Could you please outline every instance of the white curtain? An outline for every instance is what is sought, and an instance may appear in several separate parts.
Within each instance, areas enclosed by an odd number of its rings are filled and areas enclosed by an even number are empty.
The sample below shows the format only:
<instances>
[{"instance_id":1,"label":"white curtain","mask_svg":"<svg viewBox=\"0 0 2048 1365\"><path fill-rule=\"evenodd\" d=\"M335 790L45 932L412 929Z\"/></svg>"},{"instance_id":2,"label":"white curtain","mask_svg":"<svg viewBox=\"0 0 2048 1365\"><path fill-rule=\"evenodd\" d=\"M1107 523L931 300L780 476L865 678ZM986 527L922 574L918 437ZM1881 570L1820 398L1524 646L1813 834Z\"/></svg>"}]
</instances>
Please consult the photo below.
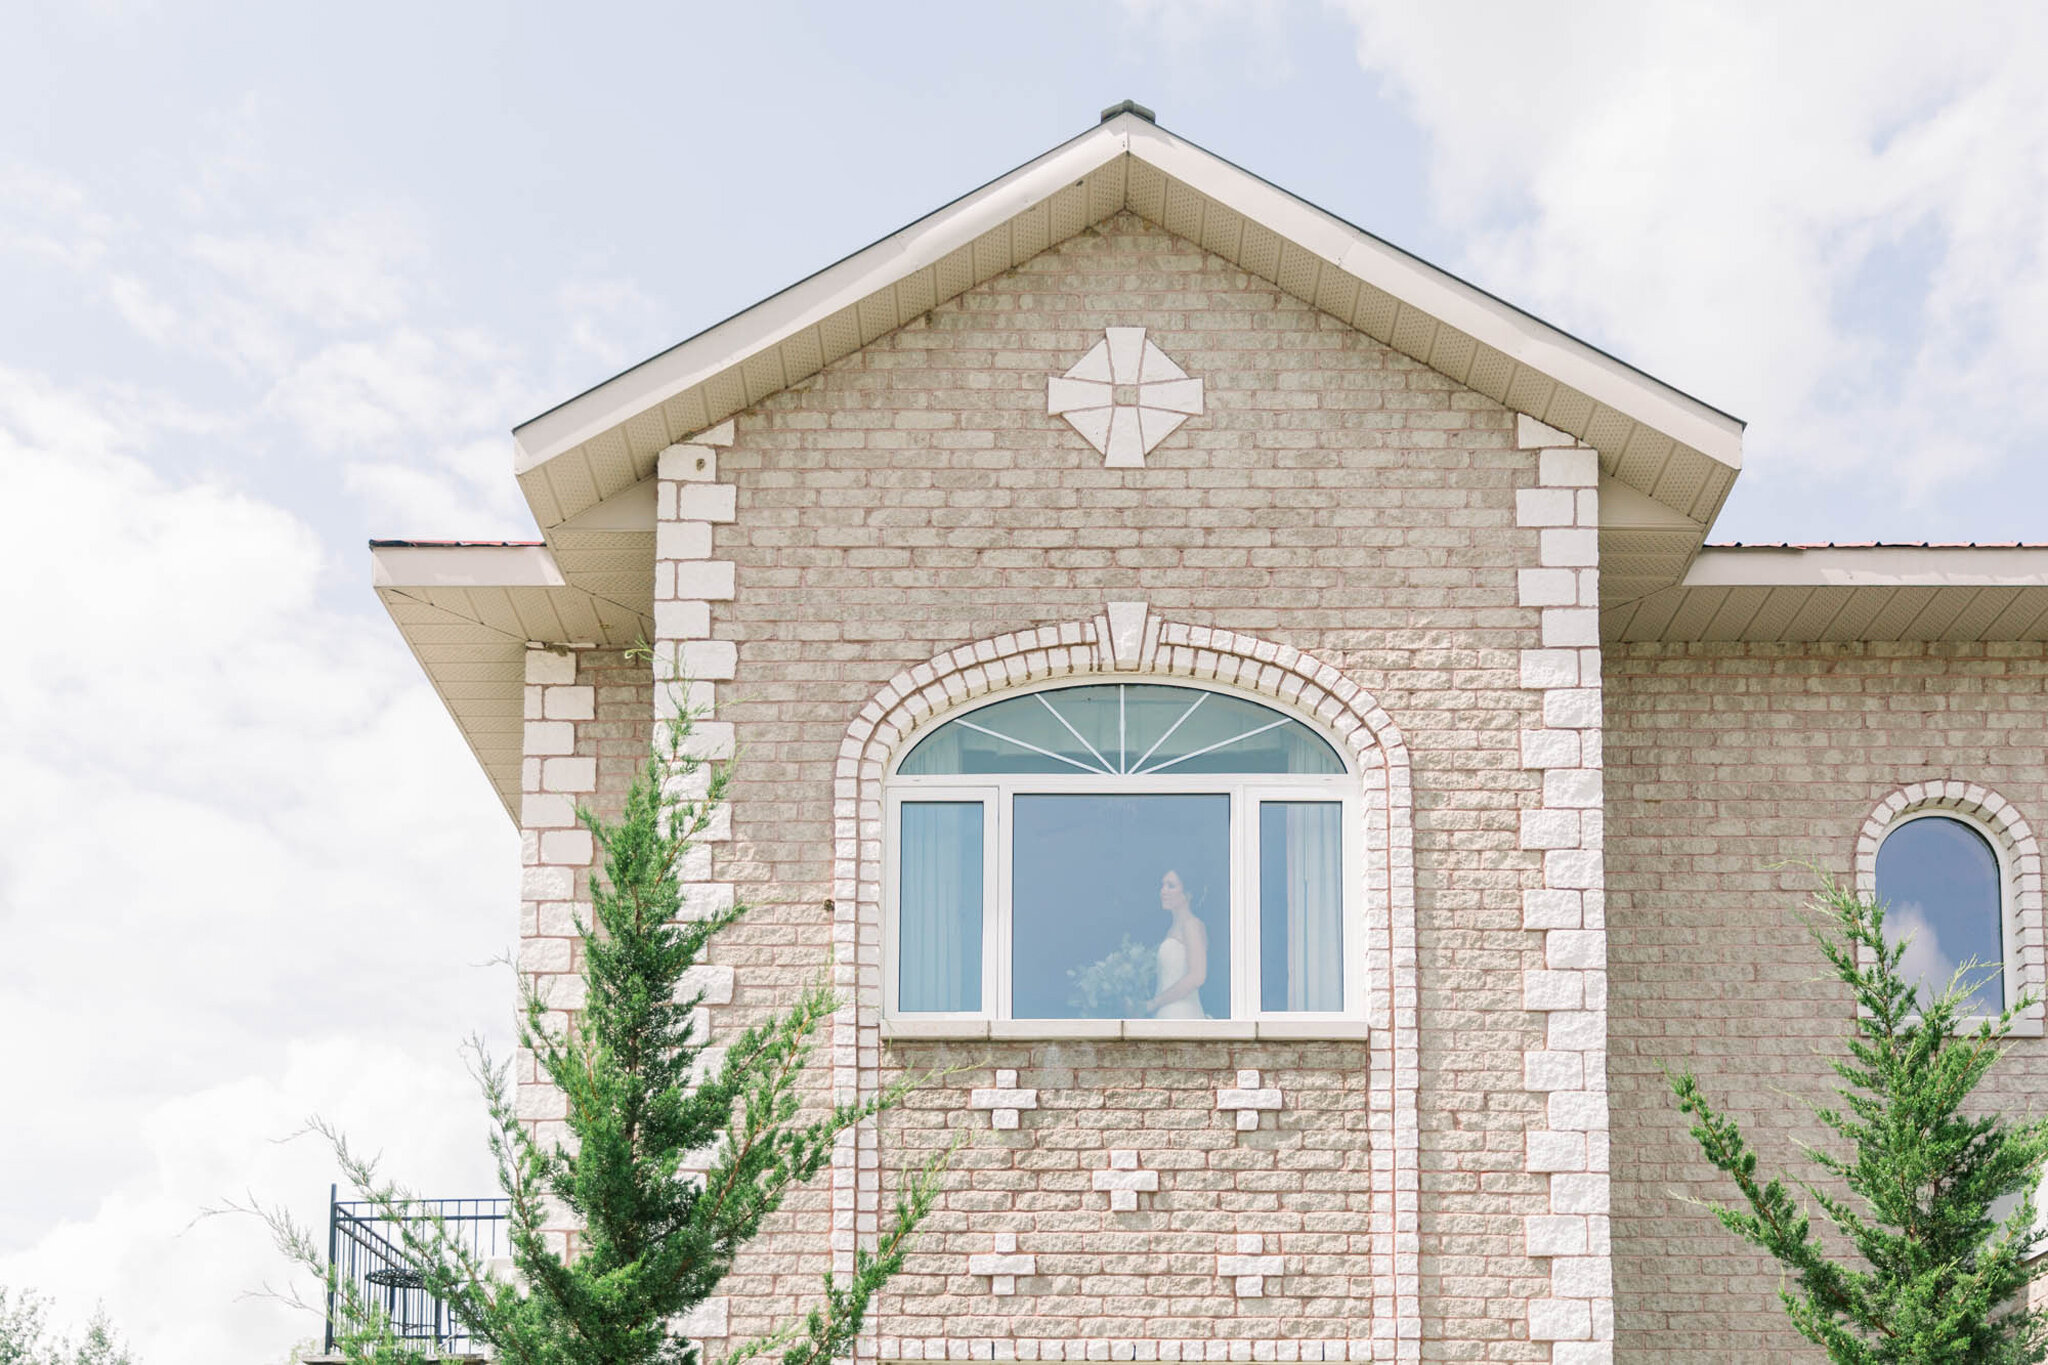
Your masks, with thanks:
<instances>
[{"instance_id":1,"label":"white curtain","mask_svg":"<svg viewBox=\"0 0 2048 1365\"><path fill-rule=\"evenodd\" d=\"M901 807L898 981L898 1008L903 1011L972 1011L980 1009L983 876L982 805L970 802L905 802Z\"/></svg>"},{"instance_id":2,"label":"white curtain","mask_svg":"<svg viewBox=\"0 0 2048 1365\"><path fill-rule=\"evenodd\" d=\"M1342 806L1337 803L1289 803L1285 807L1286 924L1287 962L1286 1006L1288 1010L1333 1011L1343 1009L1342 880Z\"/></svg>"}]
</instances>

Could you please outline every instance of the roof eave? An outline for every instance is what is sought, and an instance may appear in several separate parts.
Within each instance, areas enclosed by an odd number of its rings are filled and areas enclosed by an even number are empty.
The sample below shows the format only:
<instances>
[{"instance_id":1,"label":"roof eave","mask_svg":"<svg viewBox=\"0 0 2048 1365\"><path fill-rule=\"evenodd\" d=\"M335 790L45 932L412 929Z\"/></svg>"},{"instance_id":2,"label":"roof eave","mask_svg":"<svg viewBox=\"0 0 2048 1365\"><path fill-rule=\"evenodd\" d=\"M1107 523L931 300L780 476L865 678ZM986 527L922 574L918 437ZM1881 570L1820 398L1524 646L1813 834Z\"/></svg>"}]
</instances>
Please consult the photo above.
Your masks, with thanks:
<instances>
[{"instance_id":1,"label":"roof eave","mask_svg":"<svg viewBox=\"0 0 2048 1365\"><path fill-rule=\"evenodd\" d=\"M1129 151L1131 130L1151 126L1127 113L1107 121L839 261L514 428L516 474L522 474L612 428L633 415L727 369L740 360L854 304L890 282L940 260L1069 183Z\"/></svg>"}]
</instances>

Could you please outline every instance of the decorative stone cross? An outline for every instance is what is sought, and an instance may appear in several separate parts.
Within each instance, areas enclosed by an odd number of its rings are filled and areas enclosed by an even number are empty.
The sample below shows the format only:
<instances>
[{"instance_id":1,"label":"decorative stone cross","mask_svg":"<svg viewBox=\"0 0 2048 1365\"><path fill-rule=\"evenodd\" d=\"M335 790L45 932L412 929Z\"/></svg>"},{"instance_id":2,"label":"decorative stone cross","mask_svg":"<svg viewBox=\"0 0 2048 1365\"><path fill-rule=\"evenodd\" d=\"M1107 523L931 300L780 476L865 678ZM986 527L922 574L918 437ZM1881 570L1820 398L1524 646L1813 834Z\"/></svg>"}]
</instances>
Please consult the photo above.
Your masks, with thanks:
<instances>
[{"instance_id":1,"label":"decorative stone cross","mask_svg":"<svg viewBox=\"0 0 2048 1365\"><path fill-rule=\"evenodd\" d=\"M1227 1248L1234 1242L1235 1252L1225 1251L1218 1256L1218 1275L1235 1280L1236 1294L1240 1297L1264 1297L1265 1277L1278 1277L1284 1274L1284 1257L1277 1255L1263 1255L1263 1237L1256 1233L1228 1235L1223 1241Z\"/></svg>"},{"instance_id":2,"label":"decorative stone cross","mask_svg":"<svg viewBox=\"0 0 2048 1365\"><path fill-rule=\"evenodd\" d=\"M1190 377L1149 338L1144 327L1108 327L1100 340L1066 373L1048 380L1048 414L1062 417L1103 456L1107 468L1142 468L1146 455L1190 417L1204 414L1204 381Z\"/></svg>"},{"instance_id":3,"label":"decorative stone cross","mask_svg":"<svg viewBox=\"0 0 2048 1365\"><path fill-rule=\"evenodd\" d=\"M1138 1151L1117 1149L1110 1152L1110 1167L1093 1172L1092 1183L1094 1190L1110 1192L1110 1210L1117 1212L1134 1212L1137 1208L1137 1197L1140 1192L1153 1193L1158 1190L1158 1172L1140 1169Z\"/></svg>"},{"instance_id":4,"label":"decorative stone cross","mask_svg":"<svg viewBox=\"0 0 2048 1365\"><path fill-rule=\"evenodd\" d=\"M1239 1069L1236 1074L1236 1087L1217 1090L1216 1107L1219 1111L1235 1111L1237 1131L1255 1131L1260 1125L1260 1111L1268 1110L1277 1111L1282 1108L1282 1092L1276 1087L1261 1087L1261 1072L1251 1069Z\"/></svg>"},{"instance_id":5,"label":"decorative stone cross","mask_svg":"<svg viewBox=\"0 0 2048 1365\"><path fill-rule=\"evenodd\" d=\"M989 1277L991 1281L990 1293L999 1296L1015 1295L1015 1277L1035 1275L1035 1255L1017 1253L1017 1238L1013 1232L995 1233L993 1252L969 1256L969 1274Z\"/></svg>"},{"instance_id":6,"label":"decorative stone cross","mask_svg":"<svg viewBox=\"0 0 2048 1365\"><path fill-rule=\"evenodd\" d=\"M970 1109L991 1111L992 1127L998 1130L1019 1128L1019 1110L1037 1109L1038 1090L1018 1087L1018 1073L1014 1070L998 1070L995 1074L995 1086L991 1088L977 1088L970 1091L969 1104Z\"/></svg>"}]
</instances>

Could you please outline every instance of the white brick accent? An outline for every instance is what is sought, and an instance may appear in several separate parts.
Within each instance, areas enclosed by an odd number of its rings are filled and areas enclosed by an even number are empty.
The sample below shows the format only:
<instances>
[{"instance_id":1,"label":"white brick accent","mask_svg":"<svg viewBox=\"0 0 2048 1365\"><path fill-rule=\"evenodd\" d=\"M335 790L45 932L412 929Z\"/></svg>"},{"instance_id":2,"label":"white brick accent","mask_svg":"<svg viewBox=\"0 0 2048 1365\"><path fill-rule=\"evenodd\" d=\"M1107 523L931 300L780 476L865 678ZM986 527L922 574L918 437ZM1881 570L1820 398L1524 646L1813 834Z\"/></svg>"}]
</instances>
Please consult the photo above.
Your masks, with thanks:
<instances>
[{"instance_id":1,"label":"white brick accent","mask_svg":"<svg viewBox=\"0 0 2048 1365\"><path fill-rule=\"evenodd\" d=\"M1016 1234L1001 1232L994 1235L994 1249L992 1253L971 1255L968 1260L969 1274L977 1276L985 1276L991 1278L990 1293L997 1296L1014 1296L1016 1277L1036 1275L1036 1257L1030 1253L1018 1253Z\"/></svg>"},{"instance_id":2,"label":"white brick accent","mask_svg":"<svg viewBox=\"0 0 2048 1365\"><path fill-rule=\"evenodd\" d=\"M1264 1297L1266 1277L1280 1278L1285 1272L1285 1257L1264 1254L1263 1237L1257 1233L1226 1235L1224 1241L1225 1249L1218 1257L1217 1273L1221 1277L1233 1280L1237 1297Z\"/></svg>"},{"instance_id":3,"label":"white brick accent","mask_svg":"<svg viewBox=\"0 0 2048 1365\"><path fill-rule=\"evenodd\" d=\"M1540 566L1519 571L1518 601L1538 611L1541 647L1522 652L1521 685L1540 694L1544 728L1521 733L1523 766L1543 771L1542 805L1520 812L1520 847L1541 856L1543 885L1524 889L1523 928L1541 934L1541 954L1530 953L1523 975L1524 1008L1550 1014L1545 1047L1524 1053L1524 1088L1546 1099L1547 1127L1525 1136L1525 1171L1547 1182L1550 1212L1525 1217L1526 1254L1552 1260L1551 1297L1529 1303L1529 1339L1553 1343L1552 1364L1597 1358L1566 1352L1566 1344L1594 1347L1612 1357L1613 1273L1604 1231L1608 1192L1604 1142L1609 1122L1606 1082L1606 936L1603 913L1587 914L1604 887L1600 727L1603 723L1598 606L1598 454L1525 417L1517 426L1523 448L1537 448L1538 487L1517 493L1517 523L1537 533ZM1590 1153L1596 1136L1602 1145L1597 1167Z\"/></svg>"},{"instance_id":4,"label":"white brick accent","mask_svg":"<svg viewBox=\"0 0 2048 1365\"><path fill-rule=\"evenodd\" d=\"M1237 1071L1235 1087L1221 1089L1217 1092L1216 1107L1219 1111L1234 1112L1236 1131L1255 1131L1259 1126L1261 1111L1279 1111L1282 1107L1282 1093L1279 1088L1261 1086L1261 1072L1252 1068Z\"/></svg>"},{"instance_id":5,"label":"white brick accent","mask_svg":"<svg viewBox=\"0 0 2048 1365\"><path fill-rule=\"evenodd\" d=\"M1159 1187L1159 1174L1155 1171L1143 1169L1140 1164L1140 1154L1134 1149L1112 1149L1109 1168L1095 1170L1091 1176L1091 1187L1098 1192L1109 1192L1109 1207L1114 1212L1133 1212L1137 1210L1139 1193L1156 1193Z\"/></svg>"},{"instance_id":6,"label":"white brick accent","mask_svg":"<svg viewBox=\"0 0 2048 1365\"><path fill-rule=\"evenodd\" d=\"M1136 672L1225 681L1275 699L1273 703L1315 718L1342 738L1362 776L1367 875L1361 924L1367 946L1371 1203L1365 1236L1371 1270L1370 1336L1356 1340L1236 1339L1229 1341L999 1339L1019 1360L1235 1360L1316 1361L1419 1359L1423 1334L1420 1265L1419 1063L1412 780L1407 746L1397 725L1375 699L1336 667L1297 649L1233 632L1161 620L1147 612ZM990 693L1049 678L1119 673L1107 611L1091 619L1021 630L960 646L897 674L861 709L842 740L835 787L833 982L844 1003L833 1020L833 1101L852 1103L873 1094L881 1082L883 774L901 743L951 710ZM884 1194L874 1176L881 1155L873 1122L841 1135L833 1153L832 1246L836 1271L850 1273L858 1239L871 1236L883 1217ZM876 1336L876 1359L945 1359L966 1345L958 1339ZM1157 1172L1138 1169L1136 1152L1127 1152L1131 1166L1092 1173L1135 1211L1139 1193L1157 1190ZM1145 1177L1143 1189L1113 1189L1126 1177ZM1576 734L1570 734L1572 766L1581 761Z\"/></svg>"},{"instance_id":7,"label":"white brick accent","mask_svg":"<svg viewBox=\"0 0 2048 1365\"><path fill-rule=\"evenodd\" d=\"M595 847L590 833L577 824L577 806L588 801L597 790L597 762L588 752L577 755L580 728L595 717L596 687L580 680L581 658L572 650L530 647L525 655L524 734L520 810L522 865L520 884L520 935L515 970L556 1010L576 1009L582 1002L577 921L584 916L578 892L578 874L591 865ZM514 1075L516 1114L532 1126L556 1123L567 1114L562 1094L540 1078L531 1054L521 1050ZM567 1235L567 1222L549 1231Z\"/></svg>"},{"instance_id":8,"label":"white brick accent","mask_svg":"<svg viewBox=\"0 0 2048 1365\"><path fill-rule=\"evenodd\" d=\"M1035 1110L1038 1106L1038 1090L1018 1087L1018 1073L1014 1070L998 1070L995 1074L995 1085L991 1088L977 1088L970 1091L969 1108L991 1112L992 1128L998 1130L1013 1130L1019 1127L1021 1110Z\"/></svg>"},{"instance_id":9,"label":"white brick accent","mask_svg":"<svg viewBox=\"0 0 2048 1365\"><path fill-rule=\"evenodd\" d=\"M1983 784L1952 779L1917 782L1894 790L1877 804L1858 831L1854 864L1854 888L1862 898L1877 897L1876 866L1879 847L1895 825L1915 815L1932 812L1955 817L1976 828L1996 850L2003 874L2001 938L2009 946L2005 975L2006 999L2016 999L2023 991L2034 998L2015 1020L2014 1034L2040 1036L2044 1028L2044 1010L2048 1010L2048 916L2044 916L2041 851L2030 824L2009 800Z\"/></svg>"}]
</instances>

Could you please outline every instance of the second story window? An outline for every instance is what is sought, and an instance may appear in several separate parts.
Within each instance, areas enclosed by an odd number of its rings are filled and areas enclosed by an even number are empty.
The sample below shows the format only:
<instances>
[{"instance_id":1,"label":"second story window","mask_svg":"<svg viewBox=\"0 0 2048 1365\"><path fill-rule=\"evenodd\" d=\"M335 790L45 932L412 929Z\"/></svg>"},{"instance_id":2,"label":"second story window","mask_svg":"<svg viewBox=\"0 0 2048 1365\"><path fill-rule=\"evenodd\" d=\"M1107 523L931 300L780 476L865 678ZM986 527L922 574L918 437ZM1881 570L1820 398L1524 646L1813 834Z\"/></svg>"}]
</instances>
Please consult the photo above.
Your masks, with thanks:
<instances>
[{"instance_id":1,"label":"second story window","mask_svg":"<svg viewBox=\"0 0 2048 1365\"><path fill-rule=\"evenodd\" d=\"M1923 813L1908 812L1884 837L1876 858L1876 895L1886 908L1885 933L1889 940L1911 939L1901 970L1919 985L1923 1002L1945 989L1960 967L1975 964L1967 979L1977 987L1963 1013L1992 1016L2003 1010L2007 997L2006 876L1993 843L1971 822L1936 809Z\"/></svg>"},{"instance_id":2,"label":"second story window","mask_svg":"<svg viewBox=\"0 0 2048 1365\"><path fill-rule=\"evenodd\" d=\"M890 1014L1026 1020L1089 1019L1195 1021L1362 1012L1361 943L1348 921L1355 871L1356 779L1331 743L1305 722L1235 692L1120 680L1016 692L947 719L920 738L900 760L889 786L887 1009Z\"/></svg>"}]
</instances>

